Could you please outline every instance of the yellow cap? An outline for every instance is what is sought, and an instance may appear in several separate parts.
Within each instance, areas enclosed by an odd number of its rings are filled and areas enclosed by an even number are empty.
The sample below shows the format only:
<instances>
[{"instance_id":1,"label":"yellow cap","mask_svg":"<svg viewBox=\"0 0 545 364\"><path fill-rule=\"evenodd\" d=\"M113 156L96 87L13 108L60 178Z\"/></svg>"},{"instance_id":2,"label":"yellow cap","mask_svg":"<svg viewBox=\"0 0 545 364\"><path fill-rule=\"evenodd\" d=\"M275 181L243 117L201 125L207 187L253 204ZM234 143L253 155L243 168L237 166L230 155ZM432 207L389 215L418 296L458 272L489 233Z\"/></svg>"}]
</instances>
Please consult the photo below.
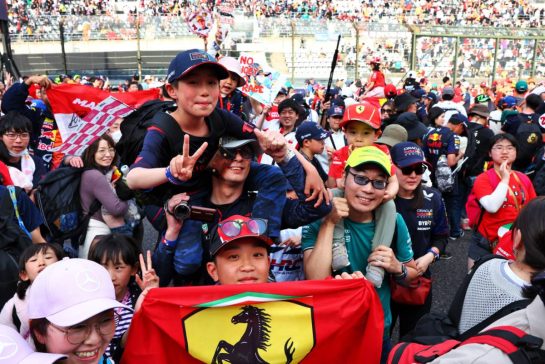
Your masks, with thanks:
<instances>
[{"instance_id":1,"label":"yellow cap","mask_svg":"<svg viewBox=\"0 0 545 364\"><path fill-rule=\"evenodd\" d=\"M362 164L367 163L373 163L377 165L389 176L391 175L391 162L389 156L382 151L378 148L374 146L366 146L364 147L356 148L350 155L346 163L346 168L354 168Z\"/></svg>"}]
</instances>

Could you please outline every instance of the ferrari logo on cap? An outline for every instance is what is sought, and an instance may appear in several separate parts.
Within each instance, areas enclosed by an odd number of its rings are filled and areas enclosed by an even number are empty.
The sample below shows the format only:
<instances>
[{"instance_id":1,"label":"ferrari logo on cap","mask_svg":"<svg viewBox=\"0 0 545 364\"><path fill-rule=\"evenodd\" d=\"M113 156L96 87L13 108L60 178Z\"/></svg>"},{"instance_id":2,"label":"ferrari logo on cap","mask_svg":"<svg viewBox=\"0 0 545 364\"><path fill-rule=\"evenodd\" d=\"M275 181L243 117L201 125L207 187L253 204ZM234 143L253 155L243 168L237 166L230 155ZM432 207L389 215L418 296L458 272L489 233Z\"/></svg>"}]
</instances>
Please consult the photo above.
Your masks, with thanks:
<instances>
[{"instance_id":1,"label":"ferrari logo on cap","mask_svg":"<svg viewBox=\"0 0 545 364\"><path fill-rule=\"evenodd\" d=\"M365 108L363 105L358 105L355 109L357 113L361 114L362 113L364 112Z\"/></svg>"}]
</instances>

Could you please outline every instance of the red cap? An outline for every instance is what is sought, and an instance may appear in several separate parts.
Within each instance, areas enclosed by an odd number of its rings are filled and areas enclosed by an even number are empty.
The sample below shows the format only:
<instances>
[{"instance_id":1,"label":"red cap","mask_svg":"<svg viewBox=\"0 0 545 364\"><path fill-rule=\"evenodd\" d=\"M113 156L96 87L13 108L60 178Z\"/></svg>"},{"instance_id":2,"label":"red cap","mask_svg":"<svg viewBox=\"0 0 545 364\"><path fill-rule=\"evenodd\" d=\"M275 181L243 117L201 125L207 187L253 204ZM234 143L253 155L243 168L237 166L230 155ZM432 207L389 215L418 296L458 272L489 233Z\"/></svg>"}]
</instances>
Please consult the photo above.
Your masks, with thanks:
<instances>
[{"instance_id":1,"label":"red cap","mask_svg":"<svg viewBox=\"0 0 545 364\"><path fill-rule=\"evenodd\" d=\"M483 88L487 88L488 87L486 83L487 82L481 82L480 87Z\"/></svg>"},{"instance_id":2,"label":"red cap","mask_svg":"<svg viewBox=\"0 0 545 364\"><path fill-rule=\"evenodd\" d=\"M41 86L38 84L32 84L28 87L29 93L29 94L32 98L37 99L37 91L41 89Z\"/></svg>"},{"instance_id":3,"label":"red cap","mask_svg":"<svg viewBox=\"0 0 545 364\"><path fill-rule=\"evenodd\" d=\"M237 240L250 237L260 241L269 246L273 244L273 241L266 235L267 225L266 220L260 219L252 219L252 218L240 215L233 215L219 222L217 230L213 232L210 247L210 255L214 256L225 246ZM239 231L232 235L228 235L223 229L227 229L227 223L234 223L238 225ZM231 224L230 228L234 227ZM249 224L251 224L251 229Z\"/></svg>"},{"instance_id":4,"label":"red cap","mask_svg":"<svg viewBox=\"0 0 545 364\"><path fill-rule=\"evenodd\" d=\"M373 57L370 62L370 64L380 64L381 62L381 58L379 57Z\"/></svg>"},{"instance_id":5,"label":"red cap","mask_svg":"<svg viewBox=\"0 0 545 364\"><path fill-rule=\"evenodd\" d=\"M387 84L384 88L384 92L385 96L389 98L397 96L397 90L394 84Z\"/></svg>"},{"instance_id":6,"label":"red cap","mask_svg":"<svg viewBox=\"0 0 545 364\"><path fill-rule=\"evenodd\" d=\"M345 111L342 122L340 123L340 127L343 127L347 124L352 121L359 121L365 123L371 127L376 130L380 129L381 123L380 112L378 108L366 101L362 101L362 102L348 106Z\"/></svg>"},{"instance_id":7,"label":"red cap","mask_svg":"<svg viewBox=\"0 0 545 364\"><path fill-rule=\"evenodd\" d=\"M8 186L8 185L12 185L14 184L11 178L8 168L4 163L0 161L0 174L2 177L3 181L3 185Z\"/></svg>"}]
</instances>

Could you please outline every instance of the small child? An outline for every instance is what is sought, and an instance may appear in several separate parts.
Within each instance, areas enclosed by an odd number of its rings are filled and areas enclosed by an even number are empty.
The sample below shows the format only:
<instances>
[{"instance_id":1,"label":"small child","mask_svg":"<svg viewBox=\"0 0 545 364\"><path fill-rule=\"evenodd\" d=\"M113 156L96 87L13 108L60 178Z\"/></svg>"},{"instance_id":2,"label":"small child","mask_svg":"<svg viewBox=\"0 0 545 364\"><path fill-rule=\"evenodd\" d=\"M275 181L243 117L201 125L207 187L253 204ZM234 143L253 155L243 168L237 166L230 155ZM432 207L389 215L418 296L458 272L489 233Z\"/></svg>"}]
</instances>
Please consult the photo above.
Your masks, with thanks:
<instances>
[{"instance_id":1,"label":"small child","mask_svg":"<svg viewBox=\"0 0 545 364\"><path fill-rule=\"evenodd\" d=\"M30 289L33 282L38 275L45 267L58 261L63 258L63 250L56 244L41 243L37 244L33 244L24 250L19 259L19 272L20 280L17 285L17 289L16 293L4 306L0 314L0 324L9 326L17 330L24 339L32 343L32 340L29 340L30 334L29 322L27 304L27 293Z\"/></svg>"},{"instance_id":2,"label":"small child","mask_svg":"<svg viewBox=\"0 0 545 364\"><path fill-rule=\"evenodd\" d=\"M212 236L210 246L210 255L213 260L207 263L207 271L214 281L221 285L234 284L268 283L270 263L269 256L269 249L273 242L264 234L267 230L267 221L262 219L255 219L238 215L234 215L219 223L217 229Z\"/></svg>"},{"instance_id":3,"label":"small child","mask_svg":"<svg viewBox=\"0 0 545 364\"><path fill-rule=\"evenodd\" d=\"M348 145L334 152L329 172L329 179L328 184L332 187L340 187L333 191L334 196L340 197L344 195L342 188L344 187L342 183L346 162L351 152L356 148L367 146L374 146L385 152L389 157L389 151L386 145L375 144L376 139L380 136L381 119L379 109L365 101L348 106L345 111L340 126L344 129ZM372 243L372 250L381 245L389 247L393 238L393 231L391 227L396 218L396 209L392 199L397 195L399 184L393 170L385 192L385 201L378 209L375 217L376 223L375 232ZM332 268L334 272L350 265L344 239L344 224L342 219L335 228L333 240L333 249ZM368 264L366 278L378 288L382 285L385 270Z\"/></svg>"},{"instance_id":4,"label":"small child","mask_svg":"<svg viewBox=\"0 0 545 364\"><path fill-rule=\"evenodd\" d=\"M134 309L139 296L146 287L159 287L159 280L151 265L151 253L147 251L147 266L144 262L143 257L134 239L125 235L117 234L110 234L103 237L90 248L88 259L101 265L107 270L110 275L115 291L116 300L126 306ZM123 353L125 339L124 337L130 325L133 315L133 311L120 307L115 309L118 316L117 324L114 336L106 352L106 356L112 358L116 363L119 362ZM142 272L143 280L136 274L140 266Z\"/></svg>"},{"instance_id":5,"label":"small child","mask_svg":"<svg viewBox=\"0 0 545 364\"><path fill-rule=\"evenodd\" d=\"M325 148L325 139L331 135L331 132L325 130L316 123L307 121L302 123L297 129L295 135L299 148L299 150L306 159L314 165L323 181L327 182L328 176L322 167L316 156L322 154Z\"/></svg>"}]
</instances>

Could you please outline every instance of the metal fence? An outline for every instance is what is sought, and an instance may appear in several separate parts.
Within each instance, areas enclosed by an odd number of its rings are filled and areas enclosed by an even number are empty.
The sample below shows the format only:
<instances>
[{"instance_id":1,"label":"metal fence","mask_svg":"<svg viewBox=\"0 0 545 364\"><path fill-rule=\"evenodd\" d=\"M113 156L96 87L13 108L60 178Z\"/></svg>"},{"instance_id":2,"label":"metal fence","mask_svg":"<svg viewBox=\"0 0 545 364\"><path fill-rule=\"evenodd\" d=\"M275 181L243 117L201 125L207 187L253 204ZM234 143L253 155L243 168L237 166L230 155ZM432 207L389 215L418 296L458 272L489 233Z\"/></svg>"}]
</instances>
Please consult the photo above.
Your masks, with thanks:
<instances>
[{"instance_id":1,"label":"metal fence","mask_svg":"<svg viewBox=\"0 0 545 364\"><path fill-rule=\"evenodd\" d=\"M395 83L409 70L413 70L434 81L448 75L455 79L477 80L503 78L518 78L534 76L545 76L545 31L541 29L507 29L503 28L406 26L395 22L384 21L371 23L351 21L339 21L323 19L282 18L271 18L237 15L227 37L221 45L220 52L235 55L241 52L261 54L269 65L287 74L294 81L307 78L326 79L329 75L329 69L338 33L342 35L340 56L335 78L342 79L365 78L369 72L367 62L370 57L381 56L387 77ZM186 48L189 43L194 44L196 36L191 33L182 17L172 15L156 17L142 15L88 16L44 16L31 19L27 28L10 26L12 44L36 44L46 42L54 47L61 43L61 32L65 43L82 42L81 52L103 52L108 55L95 41L107 41L109 45L124 41L135 41L129 53L117 55L128 59L118 67L130 67L132 57L136 66L142 68L142 56L138 53L137 48L143 52L156 51L149 46L153 43L139 41L176 41L180 50ZM157 73L163 72L168 66L168 59L157 59L152 68ZM82 69L81 64L86 59L79 59L78 64L71 64L64 55L66 66L69 70ZM49 63L43 61L35 54L37 64L43 64L50 68L54 67ZM96 67L102 67L110 62L99 61ZM77 54L67 58L78 59ZM94 69L94 64L84 69ZM56 69L62 69L61 63Z\"/></svg>"}]
</instances>

